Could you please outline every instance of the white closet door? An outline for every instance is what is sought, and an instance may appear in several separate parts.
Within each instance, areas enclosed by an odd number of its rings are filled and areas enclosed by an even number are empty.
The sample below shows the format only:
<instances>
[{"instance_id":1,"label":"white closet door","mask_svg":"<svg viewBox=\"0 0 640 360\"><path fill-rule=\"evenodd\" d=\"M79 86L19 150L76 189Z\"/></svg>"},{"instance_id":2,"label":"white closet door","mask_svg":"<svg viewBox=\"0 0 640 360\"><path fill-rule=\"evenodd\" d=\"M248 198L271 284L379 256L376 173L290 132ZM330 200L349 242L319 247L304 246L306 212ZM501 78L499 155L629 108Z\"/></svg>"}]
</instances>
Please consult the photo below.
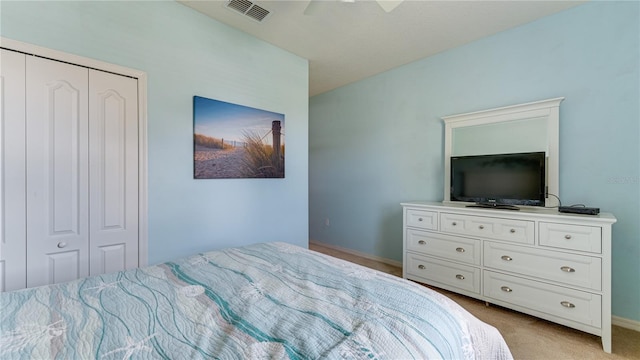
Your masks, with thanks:
<instances>
[{"instance_id":1,"label":"white closet door","mask_svg":"<svg viewBox=\"0 0 640 360\"><path fill-rule=\"evenodd\" d=\"M27 286L31 287L71 280L88 275L88 137L88 69L74 65L28 56L26 63L26 91L27 187Z\"/></svg>"},{"instance_id":2,"label":"white closet door","mask_svg":"<svg viewBox=\"0 0 640 360\"><path fill-rule=\"evenodd\" d=\"M89 71L89 98L90 194L90 274L94 275L134 268L138 266L138 114L137 79L94 70Z\"/></svg>"},{"instance_id":3,"label":"white closet door","mask_svg":"<svg viewBox=\"0 0 640 360\"><path fill-rule=\"evenodd\" d=\"M24 288L26 284L26 217L25 188L25 98L25 54L4 50L0 50L0 193L0 291L6 291Z\"/></svg>"}]
</instances>

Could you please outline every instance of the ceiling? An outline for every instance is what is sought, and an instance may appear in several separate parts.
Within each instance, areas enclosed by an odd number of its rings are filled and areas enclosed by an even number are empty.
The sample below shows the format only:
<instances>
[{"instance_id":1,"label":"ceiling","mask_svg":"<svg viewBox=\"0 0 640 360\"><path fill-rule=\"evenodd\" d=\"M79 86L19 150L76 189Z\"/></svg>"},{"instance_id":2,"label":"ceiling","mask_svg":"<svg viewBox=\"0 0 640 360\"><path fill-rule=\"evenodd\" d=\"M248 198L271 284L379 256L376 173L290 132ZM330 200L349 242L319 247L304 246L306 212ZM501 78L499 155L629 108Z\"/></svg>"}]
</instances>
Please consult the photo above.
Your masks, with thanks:
<instances>
[{"instance_id":1,"label":"ceiling","mask_svg":"<svg viewBox=\"0 0 640 360\"><path fill-rule=\"evenodd\" d=\"M226 7L227 0L216 0L200 1L186 0L181 3L221 22L309 60L309 95L313 96L391 69L520 25L583 3L579 0L565 1L484 1L480 0L458 1L405 0L388 14L374 0L361 0L351 3L334 0L314 0L313 12L305 14L309 0L283 0L251 1L270 12L261 22Z\"/></svg>"}]
</instances>

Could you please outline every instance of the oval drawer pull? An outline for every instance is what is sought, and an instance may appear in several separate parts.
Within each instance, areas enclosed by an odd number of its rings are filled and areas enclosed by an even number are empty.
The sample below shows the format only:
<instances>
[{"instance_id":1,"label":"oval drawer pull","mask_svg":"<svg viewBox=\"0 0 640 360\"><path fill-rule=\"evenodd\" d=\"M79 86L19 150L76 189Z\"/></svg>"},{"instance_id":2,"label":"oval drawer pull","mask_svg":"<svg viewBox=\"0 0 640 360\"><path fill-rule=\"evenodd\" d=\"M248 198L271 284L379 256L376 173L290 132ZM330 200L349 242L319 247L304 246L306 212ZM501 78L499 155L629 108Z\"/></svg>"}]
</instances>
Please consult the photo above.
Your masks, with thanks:
<instances>
[{"instance_id":1,"label":"oval drawer pull","mask_svg":"<svg viewBox=\"0 0 640 360\"><path fill-rule=\"evenodd\" d=\"M57 245L58 248L63 248L67 246L67 243L65 242L59 242Z\"/></svg>"},{"instance_id":2,"label":"oval drawer pull","mask_svg":"<svg viewBox=\"0 0 640 360\"><path fill-rule=\"evenodd\" d=\"M417 219L419 220L417 221L422 222L423 220L423 218L421 217Z\"/></svg>"},{"instance_id":3,"label":"oval drawer pull","mask_svg":"<svg viewBox=\"0 0 640 360\"><path fill-rule=\"evenodd\" d=\"M575 272L575 269L568 266L562 266L560 269L565 272L571 273Z\"/></svg>"},{"instance_id":4,"label":"oval drawer pull","mask_svg":"<svg viewBox=\"0 0 640 360\"><path fill-rule=\"evenodd\" d=\"M511 261L513 260L510 256L506 255L501 256L501 259L507 261Z\"/></svg>"},{"instance_id":5,"label":"oval drawer pull","mask_svg":"<svg viewBox=\"0 0 640 360\"><path fill-rule=\"evenodd\" d=\"M458 224L456 222L452 222L452 226L456 226Z\"/></svg>"},{"instance_id":6,"label":"oval drawer pull","mask_svg":"<svg viewBox=\"0 0 640 360\"><path fill-rule=\"evenodd\" d=\"M501 289L502 291L507 292L511 292L514 291L510 288L506 286L502 286Z\"/></svg>"},{"instance_id":7,"label":"oval drawer pull","mask_svg":"<svg viewBox=\"0 0 640 360\"><path fill-rule=\"evenodd\" d=\"M575 308L575 305L573 303L566 301L561 301L560 304L565 307L568 308Z\"/></svg>"},{"instance_id":8,"label":"oval drawer pull","mask_svg":"<svg viewBox=\"0 0 640 360\"><path fill-rule=\"evenodd\" d=\"M568 234L563 237L568 240L569 240L573 237L569 234Z\"/></svg>"},{"instance_id":9,"label":"oval drawer pull","mask_svg":"<svg viewBox=\"0 0 640 360\"><path fill-rule=\"evenodd\" d=\"M423 240L419 240L418 243L420 245L425 245L426 243L427 242Z\"/></svg>"},{"instance_id":10,"label":"oval drawer pull","mask_svg":"<svg viewBox=\"0 0 640 360\"><path fill-rule=\"evenodd\" d=\"M516 230L512 228L511 230L510 228L510 233L515 233L516 231Z\"/></svg>"},{"instance_id":11,"label":"oval drawer pull","mask_svg":"<svg viewBox=\"0 0 640 360\"><path fill-rule=\"evenodd\" d=\"M456 251L460 253L464 253L465 251L465 249L461 247L457 247L459 248L456 248Z\"/></svg>"},{"instance_id":12,"label":"oval drawer pull","mask_svg":"<svg viewBox=\"0 0 640 360\"><path fill-rule=\"evenodd\" d=\"M484 229L484 225L479 225L479 229L481 230Z\"/></svg>"},{"instance_id":13,"label":"oval drawer pull","mask_svg":"<svg viewBox=\"0 0 640 360\"><path fill-rule=\"evenodd\" d=\"M464 280L465 278L463 275L459 274L458 274L454 277L456 277L456 279L460 280Z\"/></svg>"},{"instance_id":14,"label":"oval drawer pull","mask_svg":"<svg viewBox=\"0 0 640 360\"><path fill-rule=\"evenodd\" d=\"M422 270L426 268L425 266L421 264L422 265L418 265L418 268Z\"/></svg>"}]
</instances>

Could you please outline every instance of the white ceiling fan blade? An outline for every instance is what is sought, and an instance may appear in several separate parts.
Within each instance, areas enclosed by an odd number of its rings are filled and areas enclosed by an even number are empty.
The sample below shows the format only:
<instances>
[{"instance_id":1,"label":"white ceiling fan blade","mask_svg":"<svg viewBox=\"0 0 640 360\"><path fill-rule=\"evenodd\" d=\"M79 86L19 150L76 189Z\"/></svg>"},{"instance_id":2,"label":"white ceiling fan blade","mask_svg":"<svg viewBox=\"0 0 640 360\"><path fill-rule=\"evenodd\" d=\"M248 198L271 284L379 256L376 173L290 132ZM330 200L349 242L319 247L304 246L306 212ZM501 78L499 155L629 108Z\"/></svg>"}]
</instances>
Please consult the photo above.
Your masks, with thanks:
<instances>
[{"instance_id":1,"label":"white ceiling fan blade","mask_svg":"<svg viewBox=\"0 0 640 360\"><path fill-rule=\"evenodd\" d=\"M305 9L303 14L309 16L317 15L320 13L326 12L327 9L326 5L330 3L354 3L358 0L310 0ZM405 0L375 0L379 5L385 12L389 13L402 3Z\"/></svg>"},{"instance_id":2,"label":"white ceiling fan blade","mask_svg":"<svg viewBox=\"0 0 640 360\"><path fill-rule=\"evenodd\" d=\"M378 3L383 10L388 13L390 12L403 2L403 0L377 0Z\"/></svg>"},{"instance_id":3,"label":"white ceiling fan blade","mask_svg":"<svg viewBox=\"0 0 640 360\"><path fill-rule=\"evenodd\" d=\"M318 10L320 1L316 0L310 0L310 1L305 9L303 13L305 15L314 15L318 13Z\"/></svg>"}]
</instances>

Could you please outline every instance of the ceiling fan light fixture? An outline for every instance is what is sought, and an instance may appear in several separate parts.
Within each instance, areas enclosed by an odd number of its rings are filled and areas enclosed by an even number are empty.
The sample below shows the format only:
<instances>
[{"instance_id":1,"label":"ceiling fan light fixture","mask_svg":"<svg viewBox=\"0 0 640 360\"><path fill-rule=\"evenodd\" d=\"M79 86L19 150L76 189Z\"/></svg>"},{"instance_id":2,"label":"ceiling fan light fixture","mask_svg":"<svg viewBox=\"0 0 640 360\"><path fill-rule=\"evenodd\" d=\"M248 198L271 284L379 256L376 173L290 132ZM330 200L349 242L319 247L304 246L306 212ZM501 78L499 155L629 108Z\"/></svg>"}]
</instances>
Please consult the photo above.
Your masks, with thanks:
<instances>
[{"instance_id":1,"label":"ceiling fan light fixture","mask_svg":"<svg viewBox=\"0 0 640 360\"><path fill-rule=\"evenodd\" d=\"M395 9L398 6L404 1L402 0L377 0L377 2L384 11L388 13Z\"/></svg>"}]
</instances>

